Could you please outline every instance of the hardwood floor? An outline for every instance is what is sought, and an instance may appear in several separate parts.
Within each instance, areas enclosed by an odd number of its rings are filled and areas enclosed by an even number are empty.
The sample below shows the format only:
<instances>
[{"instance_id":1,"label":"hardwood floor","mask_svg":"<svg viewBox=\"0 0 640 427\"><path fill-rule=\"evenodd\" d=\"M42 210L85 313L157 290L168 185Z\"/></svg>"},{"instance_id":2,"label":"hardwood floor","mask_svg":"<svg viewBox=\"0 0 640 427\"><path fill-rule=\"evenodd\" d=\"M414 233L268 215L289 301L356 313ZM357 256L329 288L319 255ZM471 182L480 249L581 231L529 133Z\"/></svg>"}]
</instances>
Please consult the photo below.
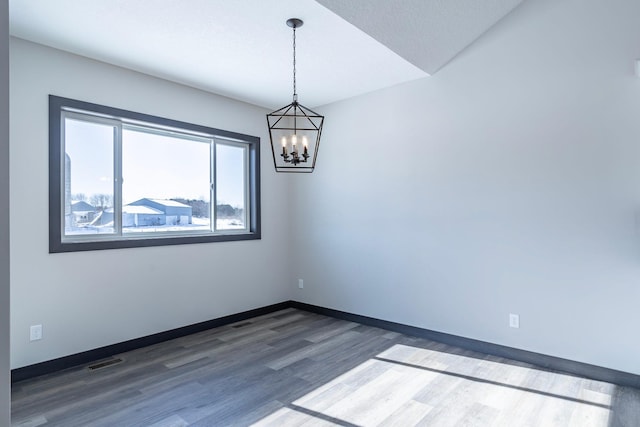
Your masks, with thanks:
<instances>
[{"instance_id":1,"label":"hardwood floor","mask_svg":"<svg viewBox=\"0 0 640 427\"><path fill-rule=\"evenodd\" d=\"M115 356L123 361L96 370L80 367L14 384L12 391L12 425L24 427L47 426L144 426L163 427L186 426L318 426L331 425L354 426L575 426L640 427L640 390L633 389L541 369L534 366L467 351L438 343L294 309L288 309Z\"/></svg>"}]
</instances>

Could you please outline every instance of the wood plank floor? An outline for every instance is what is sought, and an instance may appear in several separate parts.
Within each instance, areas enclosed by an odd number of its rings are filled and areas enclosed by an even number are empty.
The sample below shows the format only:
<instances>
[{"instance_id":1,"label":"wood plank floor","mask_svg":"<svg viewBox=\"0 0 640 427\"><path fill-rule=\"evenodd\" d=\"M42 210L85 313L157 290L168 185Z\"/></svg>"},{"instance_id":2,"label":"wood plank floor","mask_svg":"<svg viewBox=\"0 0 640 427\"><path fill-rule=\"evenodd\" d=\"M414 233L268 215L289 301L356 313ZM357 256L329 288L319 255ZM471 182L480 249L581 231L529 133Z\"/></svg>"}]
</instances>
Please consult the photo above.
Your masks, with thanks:
<instances>
[{"instance_id":1,"label":"wood plank floor","mask_svg":"<svg viewBox=\"0 0 640 427\"><path fill-rule=\"evenodd\" d=\"M12 425L21 427L50 426L144 426L163 427L186 426L400 426L571 426L640 427L640 391L537 368L531 365L485 355L354 323L293 309L288 309L115 356L123 361L94 371L80 367L14 384L12 391Z\"/></svg>"}]
</instances>

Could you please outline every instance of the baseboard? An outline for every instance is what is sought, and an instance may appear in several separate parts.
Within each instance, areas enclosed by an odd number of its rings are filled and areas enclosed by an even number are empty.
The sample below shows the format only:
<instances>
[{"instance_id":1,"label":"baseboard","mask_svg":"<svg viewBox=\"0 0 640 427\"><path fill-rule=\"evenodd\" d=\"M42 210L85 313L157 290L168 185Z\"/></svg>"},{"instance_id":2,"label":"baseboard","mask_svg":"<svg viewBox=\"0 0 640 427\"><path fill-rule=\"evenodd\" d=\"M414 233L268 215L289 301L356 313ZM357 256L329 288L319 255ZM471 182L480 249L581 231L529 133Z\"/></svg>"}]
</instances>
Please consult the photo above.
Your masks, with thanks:
<instances>
[{"instance_id":1,"label":"baseboard","mask_svg":"<svg viewBox=\"0 0 640 427\"><path fill-rule=\"evenodd\" d=\"M519 349L407 325L295 301L283 302L186 326L131 340L15 369L11 371L11 379L13 383L77 366L87 364L122 353L217 327L263 315L288 308L293 308L380 328L416 337L423 338L469 350L531 364L547 369L592 379L640 389L640 375Z\"/></svg>"},{"instance_id":2,"label":"baseboard","mask_svg":"<svg viewBox=\"0 0 640 427\"><path fill-rule=\"evenodd\" d=\"M427 339L473 351L510 359L516 361L532 364L546 369L629 387L640 388L640 375L625 372L589 364L491 343L421 328L392 322L299 302L291 301L290 306L294 308L380 328L416 337Z\"/></svg>"},{"instance_id":3,"label":"baseboard","mask_svg":"<svg viewBox=\"0 0 640 427\"><path fill-rule=\"evenodd\" d=\"M11 382L13 383L77 366L91 363L118 354L192 334L270 313L291 307L291 303L287 301L243 312L222 317L170 330L126 341L47 361L11 370Z\"/></svg>"}]
</instances>

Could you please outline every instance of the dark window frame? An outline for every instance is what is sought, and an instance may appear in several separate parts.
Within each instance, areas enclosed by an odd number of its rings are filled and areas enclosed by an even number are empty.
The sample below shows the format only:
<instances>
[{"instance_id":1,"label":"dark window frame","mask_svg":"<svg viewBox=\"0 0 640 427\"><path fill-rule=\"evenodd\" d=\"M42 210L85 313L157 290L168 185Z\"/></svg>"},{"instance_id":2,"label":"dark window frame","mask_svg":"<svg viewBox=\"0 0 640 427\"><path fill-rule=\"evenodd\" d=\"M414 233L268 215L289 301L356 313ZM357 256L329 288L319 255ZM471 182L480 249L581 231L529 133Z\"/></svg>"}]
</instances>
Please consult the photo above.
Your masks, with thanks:
<instances>
[{"instance_id":1,"label":"dark window frame","mask_svg":"<svg viewBox=\"0 0 640 427\"><path fill-rule=\"evenodd\" d=\"M253 136L208 127L107 106L72 99L49 95L49 253L54 253L159 246L251 240L261 239L260 198L260 138ZM63 144L62 125L63 111L76 110L117 119L143 122L165 127L183 129L216 137L241 141L248 146L248 198L249 202L248 231L243 233L218 233L178 236L151 236L144 238L127 238L84 241L64 241L62 227L64 216L62 212L63 196L61 181L63 172L62 168Z\"/></svg>"}]
</instances>

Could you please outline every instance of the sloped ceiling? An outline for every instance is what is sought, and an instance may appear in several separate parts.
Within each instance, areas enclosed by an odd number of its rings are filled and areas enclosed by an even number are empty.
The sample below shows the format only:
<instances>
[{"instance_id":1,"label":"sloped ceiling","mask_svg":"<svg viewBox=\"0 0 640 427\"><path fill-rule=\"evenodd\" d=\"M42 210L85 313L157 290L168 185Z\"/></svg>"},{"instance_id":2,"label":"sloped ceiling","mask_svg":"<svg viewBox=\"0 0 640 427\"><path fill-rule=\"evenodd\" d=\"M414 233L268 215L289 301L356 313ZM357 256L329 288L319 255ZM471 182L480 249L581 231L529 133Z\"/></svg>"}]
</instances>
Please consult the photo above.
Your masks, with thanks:
<instances>
[{"instance_id":1,"label":"sloped ceiling","mask_svg":"<svg viewBox=\"0 0 640 427\"><path fill-rule=\"evenodd\" d=\"M519 4L523 0L403 0L399 1L377 0L356 1L338 0L317 0L317 1L421 69L430 74L435 73L460 52Z\"/></svg>"},{"instance_id":2,"label":"sloped ceiling","mask_svg":"<svg viewBox=\"0 0 640 427\"><path fill-rule=\"evenodd\" d=\"M291 17L303 18L305 25L297 31L297 48L298 90L300 102L311 108L427 76L439 69L517 5L521 0L280 0L276 1L252 0L192 0L188 2L173 0L10 0L10 29L13 36L273 109L291 102L292 89L292 31L284 22Z\"/></svg>"}]
</instances>

